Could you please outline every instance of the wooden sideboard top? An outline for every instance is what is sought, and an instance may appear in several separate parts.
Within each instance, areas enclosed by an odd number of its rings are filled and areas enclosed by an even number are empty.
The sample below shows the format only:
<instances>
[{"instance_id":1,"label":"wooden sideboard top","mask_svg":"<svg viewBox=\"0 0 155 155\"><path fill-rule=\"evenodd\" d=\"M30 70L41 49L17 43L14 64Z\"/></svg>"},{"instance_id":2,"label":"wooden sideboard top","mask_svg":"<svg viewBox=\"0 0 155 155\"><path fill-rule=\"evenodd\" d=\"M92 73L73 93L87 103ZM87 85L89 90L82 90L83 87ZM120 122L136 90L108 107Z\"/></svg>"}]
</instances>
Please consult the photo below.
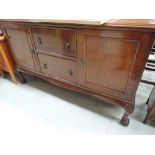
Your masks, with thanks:
<instances>
[{"instance_id":1,"label":"wooden sideboard top","mask_svg":"<svg viewBox=\"0 0 155 155\"><path fill-rule=\"evenodd\" d=\"M6 19L3 21L9 21L22 22L26 22L41 23L51 23L66 24L73 24L88 25L94 25L99 26L97 25L102 25L110 20L111 19L101 19L103 20L99 19Z\"/></svg>"},{"instance_id":2,"label":"wooden sideboard top","mask_svg":"<svg viewBox=\"0 0 155 155\"><path fill-rule=\"evenodd\" d=\"M95 19L4 19L0 21L13 22L31 23L37 23L56 24L63 24L80 25L90 25L102 27L104 26L121 27L125 27L142 28L155 28L155 19L116 19L101 19L103 20Z\"/></svg>"},{"instance_id":3,"label":"wooden sideboard top","mask_svg":"<svg viewBox=\"0 0 155 155\"><path fill-rule=\"evenodd\" d=\"M109 26L120 27L133 27L148 28L155 28L155 19L119 19L115 20L111 20L105 23L105 26Z\"/></svg>"}]
</instances>

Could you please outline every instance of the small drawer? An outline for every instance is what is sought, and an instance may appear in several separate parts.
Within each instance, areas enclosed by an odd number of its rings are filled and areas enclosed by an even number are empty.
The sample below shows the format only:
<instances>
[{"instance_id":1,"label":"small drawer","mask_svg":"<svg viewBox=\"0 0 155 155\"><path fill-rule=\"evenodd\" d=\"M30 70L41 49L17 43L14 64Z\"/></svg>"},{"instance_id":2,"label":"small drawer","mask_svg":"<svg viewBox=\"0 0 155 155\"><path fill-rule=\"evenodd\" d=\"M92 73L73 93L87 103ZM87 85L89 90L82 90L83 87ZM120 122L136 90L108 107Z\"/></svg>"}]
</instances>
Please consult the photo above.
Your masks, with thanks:
<instances>
[{"instance_id":1,"label":"small drawer","mask_svg":"<svg viewBox=\"0 0 155 155\"><path fill-rule=\"evenodd\" d=\"M68 60L56 57L43 54L38 54L38 56L40 63L41 69L43 73L50 77L52 77L64 80L73 82L77 83L78 79L77 72L77 62L75 61Z\"/></svg>"},{"instance_id":2,"label":"small drawer","mask_svg":"<svg viewBox=\"0 0 155 155\"><path fill-rule=\"evenodd\" d=\"M67 56L76 57L76 31L72 29L57 28L53 28L37 27L31 27L31 30L35 46L35 49L44 52L52 52L54 53L63 55Z\"/></svg>"}]
</instances>

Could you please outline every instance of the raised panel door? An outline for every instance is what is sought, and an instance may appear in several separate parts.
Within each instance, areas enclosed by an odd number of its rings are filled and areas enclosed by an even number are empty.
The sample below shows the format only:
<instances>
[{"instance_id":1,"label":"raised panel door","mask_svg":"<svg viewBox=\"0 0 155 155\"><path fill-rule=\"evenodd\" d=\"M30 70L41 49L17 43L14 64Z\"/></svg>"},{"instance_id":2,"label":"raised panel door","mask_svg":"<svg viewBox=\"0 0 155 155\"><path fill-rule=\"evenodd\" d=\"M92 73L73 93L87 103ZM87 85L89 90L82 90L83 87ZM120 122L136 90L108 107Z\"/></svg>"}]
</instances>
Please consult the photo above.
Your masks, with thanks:
<instances>
[{"instance_id":1,"label":"raised panel door","mask_svg":"<svg viewBox=\"0 0 155 155\"><path fill-rule=\"evenodd\" d=\"M9 26L6 26L5 29L6 32L10 42L12 48L13 54L15 61L16 65L31 69L32 70L36 69L35 68L35 65L33 55L31 44L28 40L28 36L27 31L28 31L24 26L20 25L17 25L13 27Z\"/></svg>"},{"instance_id":2,"label":"raised panel door","mask_svg":"<svg viewBox=\"0 0 155 155\"><path fill-rule=\"evenodd\" d=\"M101 93L113 96L130 100L137 87L136 80L139 80L142 73L142 69L144 66L144 60L146 57L147 52L142 48L144 44L148 44L149 42L150 35L146 33L138 32L126 32L102 30L79 30L78 35L78 41L79 63L79 80L81 85L88 88Z\"/></svg>"}]
</instances>

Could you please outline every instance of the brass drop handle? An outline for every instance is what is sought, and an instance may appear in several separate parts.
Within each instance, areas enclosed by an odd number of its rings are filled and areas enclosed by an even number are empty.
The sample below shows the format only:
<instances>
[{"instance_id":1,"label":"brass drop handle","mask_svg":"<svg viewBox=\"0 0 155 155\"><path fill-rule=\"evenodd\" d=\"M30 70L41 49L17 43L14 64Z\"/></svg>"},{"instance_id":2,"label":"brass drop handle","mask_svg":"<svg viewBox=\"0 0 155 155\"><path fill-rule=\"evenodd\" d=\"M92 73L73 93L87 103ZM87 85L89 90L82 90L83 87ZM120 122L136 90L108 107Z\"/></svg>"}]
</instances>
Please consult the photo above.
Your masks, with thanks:
<instances>
[{"instance_id":1,"label":"brass drop handle","mask_svg":"<svg viewBox=\"0 0 155 155\"><path fill-rule=\"evenodd\" d=\"M33 49L31 49L32 53L35 54L35 50Z\"/></svg>"},{"instance_id":2,"label":"brass drop handle","mask_svg":"<svg viewBox=\"0 0 155 155\"><path fill-rule=\"evenodd\" d=\"M83 67L84 65L84 58L82 56L79 61L80 62L80 66Z\"/></svg>"},{"instance_id":3,"label":"brass drop handle","mask_svg":"<svg viewBox=\"0 0 155 155\"><path fill-rule=\"evenodd\" d=\"M38 44L42 44L42 40L41 37L38 37L37 40Z\"/></svg>"},{"instance_id":4,"label":"brass drop handle","mask_svg":"<svg viewBox=\"0 0 155 155\"><path fill-rule=\"evenodd\" d=\"M48 68L47 64L43 64L43 68L46 69Z\"/></svg>"},{"instance_id":5,"label":"brass drop handle","mask_svg":"<svg viewBox=\"0 0 155 155\"><path fill-rule=\"evenodd\" d=\"M73 76L73 73L71 69L69 71L69 75L72 76Z\"/></svg>"},{"instance_id":6,"label":"brass drop handle","mask_svg":"<svg viewBox=\"0 0 155 155\"><path fill-rule=\"evenodd\" d=\"M71 43L67 42L64 44L64 48L67 50L71 49L70 48L70 44Z\"/></svg>"}]
</instances>

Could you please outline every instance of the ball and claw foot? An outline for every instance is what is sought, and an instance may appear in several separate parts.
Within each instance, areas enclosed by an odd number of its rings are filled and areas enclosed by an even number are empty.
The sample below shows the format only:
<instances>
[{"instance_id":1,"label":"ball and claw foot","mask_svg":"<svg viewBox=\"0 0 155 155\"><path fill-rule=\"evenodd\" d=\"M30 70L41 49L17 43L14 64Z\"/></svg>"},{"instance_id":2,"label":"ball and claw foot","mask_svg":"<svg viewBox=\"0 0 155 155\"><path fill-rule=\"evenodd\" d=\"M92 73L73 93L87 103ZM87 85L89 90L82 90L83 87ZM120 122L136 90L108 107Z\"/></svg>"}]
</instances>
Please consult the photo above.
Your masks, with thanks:
<instances>
[{"instance_id":1,"label":"ball and claw foot","mask_svg":"<svg viewBox=\"0 0 155 155\"><path fill-rule=\"evenodd\" d=\"M21 72L16 72L17 78L19 82L23 84L27 82L26 80Z\"/></svg>"},{"instance_id":2,"label":"ball and claw foot","mask_svg":"<svg viewBox=\"0 0 155 155\"><path fill-rule=\"evenodd\" d=\"M127 127L128 126L130 121L128 117L129 114L125 112L125 113L122 118L120 122L122 126L123 125L125 127Z\"/></svg>"}]
</instances>

